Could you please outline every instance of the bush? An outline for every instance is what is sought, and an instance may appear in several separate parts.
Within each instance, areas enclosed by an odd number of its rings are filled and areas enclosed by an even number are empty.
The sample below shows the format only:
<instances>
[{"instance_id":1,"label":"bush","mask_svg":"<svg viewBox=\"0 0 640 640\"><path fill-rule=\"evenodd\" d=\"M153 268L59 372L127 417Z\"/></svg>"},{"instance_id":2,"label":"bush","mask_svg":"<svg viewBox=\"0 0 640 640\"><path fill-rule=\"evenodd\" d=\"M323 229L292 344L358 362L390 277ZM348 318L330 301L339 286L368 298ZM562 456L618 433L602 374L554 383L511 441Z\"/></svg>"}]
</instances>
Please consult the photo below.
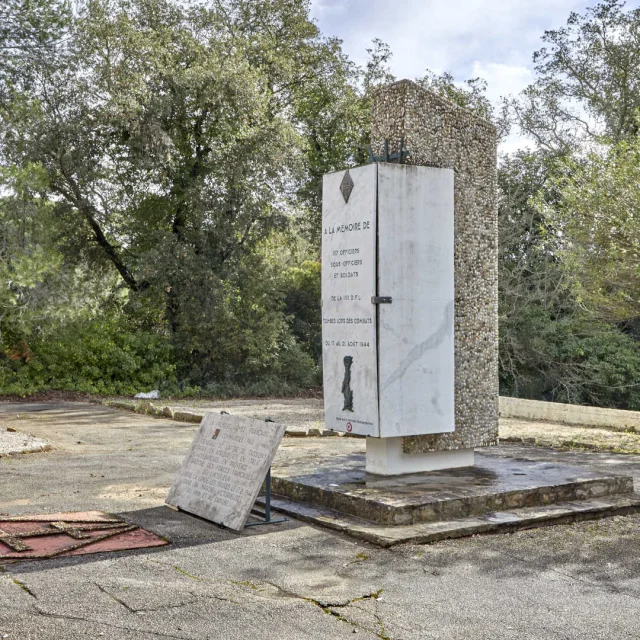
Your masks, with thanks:
<instances>
[{"instance_id":1,"label":"bush","mask_svg":"<svg viewBox=\"0 0 640 640\"><path fill-rule=\"evenodd\" d=\"M112 296L91 307L76 309L70 318L58 313L34 317L28 324L5 318L0 328L3 341L0 347L0 393L22 395L48 390L57 390L109 395L129 395L154 388L175 396L188 395L289 395L321 384L320 356L320 272L318 262L305 262L299 267L286 269L281 262L256 254L232 266L224 280L205 270L198 271L189 286L182 288L178 331L170 337L160 312L155 312L163 302L162 298L131 296L122 299ZM92 315L95 308L102 309L102 315Z\"/></svg>"},{"instance_id":2,"label":"bush","mask_svg":"<svg viewBox=\"0 0 640 640\"><path fill-rule=\"evenodd\" d=\"M98 317L88 320L76 320L57 327L55 331L43 332L27 340L21 340L5 349L5 357L0 363L0 393L24 395L43 390L61 390L100 394L133 394L143 390L175 384L175 365L170 344L166 338L159 334L134 328L126 322L126 317Z\"/></svg>"},{"instance_id":3,"label":"bush","mask_svg":"<svg viewBox=\"0 0 640 640\"><path fill-rule=\"evenodd\" d=\"M617 326L598 321L587 315L578 314L555 317L540 307L533 305L519 313L517 325L500 335L500 392L504 395L534 399L590 405L640 411L640 344L634 336L622 332ZM513 336L521 336L517 342Z\"/></svg>"},{"instance_id":4,"label":"bush","mask_svg":"<svg viewBox=\"0 0 640 640\"><path fill-rule=\"evenodd\" d=\"M632 337L621 332L614 326L605 325L596 334L584 336L579 333L570 336L560 345L559 358L571 364L575 374L581 381L574 394L566 393L561 389L557 398L584 404L634 410L640 410L640 344Z\"/></svg>"},{"instance_id":5,"label":"bush","mask_svg":"<svg viewBox=\"0 0 640 640\"><path fill-rule=\"evenodd\" d=\"M231 268L224 279L215 276L202 280L198 286L191 286L183 291L181 331L175 336L179 378L183 384L216 394L218 390L234 390L247 389L246 393L253 395L256 389L270 390L257 395L272 395L315 386L318 382L318 366L313 357L293 332L285 312L283 274L280 263L257 254L245 258Z\"/></svg>"},{"instance_id":6,"label":"bush","mask_svg":"<svg viewBox=\"0 0 640 640\"><path fill-rule=\"evenodd\" d=\"M291 331L302 347L319 364L322 358L321 323L321 263L316 261L305 261L298 267L294 267L287 270L284 275L284 297L285 311Z\"/></svg>"}]
</instances>

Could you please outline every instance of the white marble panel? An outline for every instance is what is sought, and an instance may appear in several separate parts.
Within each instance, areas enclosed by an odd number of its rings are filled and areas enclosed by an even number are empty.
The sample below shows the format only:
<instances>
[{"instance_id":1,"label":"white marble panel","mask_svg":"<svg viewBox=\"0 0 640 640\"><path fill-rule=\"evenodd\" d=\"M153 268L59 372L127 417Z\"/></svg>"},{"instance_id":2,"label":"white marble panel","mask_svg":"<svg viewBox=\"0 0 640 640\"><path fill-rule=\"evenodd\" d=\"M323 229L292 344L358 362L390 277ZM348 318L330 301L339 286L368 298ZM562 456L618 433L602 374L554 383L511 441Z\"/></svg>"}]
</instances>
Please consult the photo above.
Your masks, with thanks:
<instances>
[{"instance_id":1,"label":"white marble panel","mask_svg":"<svg viewBox=\"0 0 640 640\"><path fill-rule=\"evenodd\" d=\"M450 432L454 431L454 255L453 171L448 169L380 163L378 170L378 296L392 296L392 303L379 305L379 362L380 436L385 437Z\"/></svg>"},{"instance_id":2,"label":"white marble panel","mask_svg":"<svg viewBox=\"0 0 640 640\"><path fill-rule=\"evenodd\" d=\"M350 170L353 188L346 203L340 187L345 177L345 171L324 176L323 187L322 272L322 322L325 422L328 429L378 436L378 411L376 345L376 310L371 300L376 290L376 186L377 166L373 164Z\"/></svg>"},{"instance_id":3,"label":"white marble panel","mask_svg":"<svg viewBox=\"0 0 640 640\"><path fill-rule=\"evenodd\" d=\"M285 431L285 426L239 416L210 412L205 415L177 477L166 500L167 504L238 531L242 530L254 504Z\"/></svg>"}]
</instances>

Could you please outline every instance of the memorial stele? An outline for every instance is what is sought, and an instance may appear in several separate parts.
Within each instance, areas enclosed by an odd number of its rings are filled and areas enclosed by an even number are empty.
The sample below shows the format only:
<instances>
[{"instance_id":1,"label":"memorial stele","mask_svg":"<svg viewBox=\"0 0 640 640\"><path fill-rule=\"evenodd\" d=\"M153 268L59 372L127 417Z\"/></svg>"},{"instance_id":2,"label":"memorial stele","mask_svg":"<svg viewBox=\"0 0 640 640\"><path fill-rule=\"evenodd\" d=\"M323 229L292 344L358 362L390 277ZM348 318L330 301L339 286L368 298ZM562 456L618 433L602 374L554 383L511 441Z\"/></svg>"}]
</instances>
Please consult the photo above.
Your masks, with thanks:
<instances>
[{"instance_id":1,"label":"memorial stele","mask_svg":"<svg viewBox=\"0 0 640 640\"><path fill-rule=\"evenodd\" d=\"M378 90L374 99L372 119L372 150L389 149L399 162L378 162L325 176L323 187L322 257L322 315L325 419L327 428L367 436L366 469L375 474L392 475L473 465L474 448L496 444L498 430L497 233L496 174L497 160L497 134L492 124L409 81L401 81Z\"/></svg>"},{"instance_id":2,"label":"memorial stele","mask_svg":"<svg viewBox=\"0 0 640 640\"><path fill-rule=\"evenodd\" d=\"M242 530L252 509L286 429L284 425L233 415L208 412L203 419L181 468L166 500L167 504L238 531Z\"/></svg>"}]
</instances>

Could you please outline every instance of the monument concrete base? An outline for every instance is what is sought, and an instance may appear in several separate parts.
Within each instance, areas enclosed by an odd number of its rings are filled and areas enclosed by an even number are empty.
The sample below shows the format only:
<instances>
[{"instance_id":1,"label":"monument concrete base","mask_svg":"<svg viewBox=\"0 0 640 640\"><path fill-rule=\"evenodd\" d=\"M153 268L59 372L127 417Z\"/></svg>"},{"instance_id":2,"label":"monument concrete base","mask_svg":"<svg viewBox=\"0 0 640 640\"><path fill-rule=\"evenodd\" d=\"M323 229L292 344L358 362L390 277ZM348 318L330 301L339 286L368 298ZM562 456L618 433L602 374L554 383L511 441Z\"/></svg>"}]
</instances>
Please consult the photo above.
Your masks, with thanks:
<instances>
[{"instance_id":1,"label":"monument concrete base","mask_svg":"<svg viewBox=\"0 0 640 640\"><path fill-rule=\"evenodd\" d=\"M332 528L382 546L389 546L404 542L428 543L441 539L575 521L640 510L640 494L634 493L632 477L598 472L564 464L536 462L475 452L475 465L440 470L389 476L367 473L363 449L342 455L334 453L331 444L310 442L303 447L294 447L280 461L276 460L272 468L272 507L296 518Z\"/></svg>"},{"instance_id":2,"label":"monument concrete base","mask_svg":"<svg viewBox=\"0 0 640 640\"><path fill-rule=\"evenodd\" d=\"M412 454L403 453L402 437L374 438L368 437L366 441L366 472L386 476L391 476L472 466L474 462L474 449L463 449Z\"/></svg>"}]
</instances>

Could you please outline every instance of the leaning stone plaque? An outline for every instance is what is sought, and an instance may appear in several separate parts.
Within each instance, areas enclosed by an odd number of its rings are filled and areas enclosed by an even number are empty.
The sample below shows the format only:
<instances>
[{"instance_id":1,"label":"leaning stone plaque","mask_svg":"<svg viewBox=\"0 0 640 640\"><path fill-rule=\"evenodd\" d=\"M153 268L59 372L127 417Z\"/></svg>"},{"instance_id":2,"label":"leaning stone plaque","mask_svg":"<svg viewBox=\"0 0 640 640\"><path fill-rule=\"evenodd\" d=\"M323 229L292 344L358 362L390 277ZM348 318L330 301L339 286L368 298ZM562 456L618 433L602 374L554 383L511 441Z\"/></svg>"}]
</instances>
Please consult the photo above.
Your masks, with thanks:
<instances>
[{"instance_id":1,"label":"leaning stone plaque","mask_svg":"<svg viewBox=\"0 0 640 640\"><path fill-rule=\"evenodd\" d=\"M243 417L210 412L206 414L166 500L167 504L238 531L242 530L258 495L285 431L286 426Z\"/></svg>"}]
</instances>

